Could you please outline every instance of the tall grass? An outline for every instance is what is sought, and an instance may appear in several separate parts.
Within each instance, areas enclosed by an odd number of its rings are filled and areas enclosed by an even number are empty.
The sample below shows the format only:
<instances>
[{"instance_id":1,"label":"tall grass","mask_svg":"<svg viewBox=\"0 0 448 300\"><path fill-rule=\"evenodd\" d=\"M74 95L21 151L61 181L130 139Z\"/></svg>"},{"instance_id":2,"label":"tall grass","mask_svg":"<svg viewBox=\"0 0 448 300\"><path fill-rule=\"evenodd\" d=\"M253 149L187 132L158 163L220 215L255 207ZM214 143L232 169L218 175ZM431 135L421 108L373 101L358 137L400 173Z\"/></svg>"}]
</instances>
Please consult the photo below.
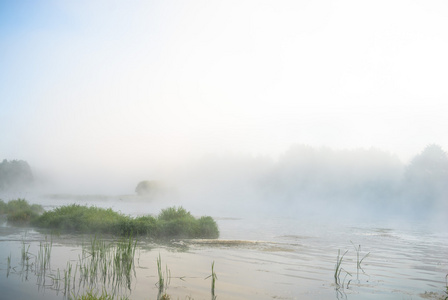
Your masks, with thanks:
<instances>
[{"instance_id":1,"label":"tall grass","mask_svg":"<svg viewBox=\"0 0 448 300\"><path fill-rule=\"evenodd\" d=\"M363 273L365 273L361 265L364 259L369 256L370 252L365 255L361 258L360 259L361 245L357 245L359 246L357 248L353 242L351 242L354 248L355 248L357 259L357 278L359 281L359 273L360 269Z\"/></svg>"},{"instance_id":2,"label":"tall grass","mask_svg":"<svg viewBox=\"0 0 448 300\"><path fill-rule=\"evenodd\" d=\"M344 252L345 253L341 255L341 253L339 249L338 252L335 268L334 277L335 283L337 287L343 287L345 280L345 279L347 275L351 276L351 274L342 268L342 264L344 256L347 254L348 250ZM343 280L341 280L341 274L343 270L345 273L345 275Z\"/></svg>"},{"instance_id":3,"label":"tall grass","mask_svg":"<svg viewBox=\"0 0 448 300\"><path fill-rule=\"evenodd\" d=\"M171 278L169 269L168 268L166 264L166 269L165 273L163 273L162 268L162 263L160 253L157 259L158 282L157 285L159 290L158 291L157 300L168 300L171 298L170 297L166 292L167 289Z\"/></svg>"},{"instance_id":4,"label":"tall grass","mask_svg":"<svg viewBox=\"0 0 448 300\"><path fill-rule=\"evenodd\" d=\"M212 277L211 290L211 298L212 300L216 300L217 296L215 294L215 285L217 278L217 276L215 272L214 271L214 262L213 262L211 267L212 269L212 274L205 279Z\"/></svg>"},{"instance_id":5,"label":"tall grass","mask_svg":"<svg viewBox=\"0 0 448 300\"><path fill-rule=\"evenodd\" d=\"M53 270L50 268L53 243L52 236L40 242L37 255L30 252L30 245L22 241L21 258L22 270L19 274L27 276L30 271L37 277L37 288L49 288L63 294L64 299L108 300L113 299L129 299L127 295L131 290L131 282L135 277L135 256L137 245L137 240L131 237L110 241L94 236L87 242L82 244L81 251L78 257L78 261L67 261L65 268ZM158 280L156 284L158 288L157 300L168 300L172 298L167 292L171 277L171 273L166 264L164 269L160 253L157 259ZM206 278L211 278L211 300L216 300L215 286L217 278L214 267L214 261L211 266L211 275ZM11 268L11 254L7 260L7 277Z\"/></svg>"}]
</instances>

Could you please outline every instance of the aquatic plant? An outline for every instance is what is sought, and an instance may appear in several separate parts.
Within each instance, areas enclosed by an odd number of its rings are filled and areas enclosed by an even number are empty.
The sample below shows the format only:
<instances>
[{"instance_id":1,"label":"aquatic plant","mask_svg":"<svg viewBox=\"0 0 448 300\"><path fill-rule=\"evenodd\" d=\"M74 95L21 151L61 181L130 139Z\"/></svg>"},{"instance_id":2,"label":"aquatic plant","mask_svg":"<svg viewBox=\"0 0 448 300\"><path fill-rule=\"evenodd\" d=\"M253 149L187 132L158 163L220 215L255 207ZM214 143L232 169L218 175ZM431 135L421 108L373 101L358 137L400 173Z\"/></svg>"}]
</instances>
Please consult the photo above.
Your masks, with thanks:
<instances>
[{"instance_id":1,"label":"aquatic plant","mask_svg":"<svg viewBox=\"0 0 448 300\"><path fill-rule=\"evenodd\" d=\"M157 300L169 300L170 296L166 293L171 276L170 277L170 272L167 266L166 265L166 270L164 274L162 271L162 263L160 253L157 259L158 282L156 285L158 286L159 292L158 290Z\"/></svg>"},{"instance_id":2,"label":"aquatic plant","mask_svg":"<svg viewBox=\"0 0 448 300\"><path fill-rule=\"evenodd\" d=\"M337 287L343 287L347 275L351 276L352 275L341 267L342 263L344 257L348 251L347 249L344 253L344 254L341 255L340 250L338 250L338 254L336 263L334 275L335 283ZM341 281L341 277L340 279L341 273L343 270L346 274L344 278L344 280Z\"/></svg>"},{"instance_id":3,"label":"aquatic plant","mask_svg":"<svg viewBox=\"0 0 448 300\"><path fill-rule=\"evenodd\" d=\"M360 270L364 273L365 273L362 267L361 268L361 264L365 258L369 256L370 252L365 255L360 259L361 245L357 245L359 246L357 248L353 242L351 242L355 249L357 257L357 279L359 279L359 270Z\"/></svg>"},{"instance_id":4,"label":"aquatic plant","mask_svg":"<svg viewBox=\"0 0 448 300\"><path fill-rule=\"evenodd\" d=\"M445 295L446 295L444 299L445 300L447 300L448 298L448 273L445 277L446 286L445 287Z\"/></svg>"},{"instance_id":5,"label":"aquatic plant","mask_svg":"<svg viewBox=\"0 0 448 300\"><path fill-rule=\"evenodd\" d=\"M7 277L9 277L9 275L11 268L11 253L7 258Z\"/></svg>"},{"instance_id":6,"label":"aquatic plant","mask_svg":"<svg viewBox=\"0 0 448 300\"><path fill-rule=\"evenodd\" d=\"M214 271L214 261L212 264L212 274L206 278L204 279L212 278L211 289L211 299L214 300L218 297L215 294L215 285L217 278L217 276L215 272Z\"/></svg>"},{"instance_id":7,"label":"aquatic plant","mask_svg":"<svg viewBox=\"0 0 448 300\"><path fill-rule=\"evenodd\" d=\"M69 299L76 300L113 300L117 299L124 300L128 300L130 299L126 296L122 296L119 298L112 294L108 294L107 291L103 290L98 296L98 292L97 292L92 289L88 290L84 294L76 296L77 295L71 295L73 296Z\"/></svg>"}]
</instances>

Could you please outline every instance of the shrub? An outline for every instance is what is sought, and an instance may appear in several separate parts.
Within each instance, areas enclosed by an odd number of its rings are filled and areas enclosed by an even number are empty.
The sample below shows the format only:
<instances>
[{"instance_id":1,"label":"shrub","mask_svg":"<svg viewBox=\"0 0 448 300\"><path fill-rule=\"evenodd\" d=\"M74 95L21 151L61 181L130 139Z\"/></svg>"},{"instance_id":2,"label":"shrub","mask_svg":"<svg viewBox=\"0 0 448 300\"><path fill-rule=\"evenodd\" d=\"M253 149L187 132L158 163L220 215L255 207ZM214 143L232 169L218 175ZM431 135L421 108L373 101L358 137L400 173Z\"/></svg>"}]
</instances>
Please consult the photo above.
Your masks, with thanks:
<instances>
[{"instance_id":1,"label":"shrub","mask_svg":"<svg viewBox=\"0 0 448 300\"><path fill-rule=\"evenodd\" d=\"M1 199L0 202L0 214L6 214L8 222L15 223L26 224L37 219L42 212L44 211L42 206L37 204L29 205L27 201L23 199L15 199L17 200L12 200L5 204Z\"/></svg>"},{"instance_id":2,"label":"shrub","mask_svg":"<svg viewBox=\"0 0 448 300\"><path fill-rule=\"evenodd\" d=\"M202 216L198 221L199 224L198 229L197 235L198 237L209 238L218 238L219 236L219 232L218 227L215 221L211 217L207 216Z\"/></svg>"},{"instance_id":3,"label":"shrub","mask_svg":"<svg viewBox=\"0 0 448 300\"><path fill-rule=\"evenodd\" d=\"M76 204L58 207L51 211L41 213L44 209L39 205L29 205L26 200L22 199L10 201L6 204L0 200L0 212L5 212L9 222L21 223L25 223L29 222L37 227L53 229L63 231L74 231L82 233L100 233L113 234L122 236L139 235L144 235L156 238L217 238L219 235L218 227L215 221L210 217L202 217L198 219L192 216L190 212L181 207L172 207L162 210L157 217L149 216L150 215L133 218L114 211L111 209L98 208L93 206L89 207Z\"/></svg>"},{"instance_id":4,"label":"shrub","mask_svg":"<svg viewBox=\"0 0 448 300\"><path fill-rule=\"evenodd\" d=\"M52 211L45 212L34 224L40 227L50 228L64 230L68 230L87 233L95 233L99 232L108 233L113 233L114 225L126 217L110 209L105 209L103 208L82 206L77 204L73 204L71 205L59 207Z\"/></svg>"}]
</instances>

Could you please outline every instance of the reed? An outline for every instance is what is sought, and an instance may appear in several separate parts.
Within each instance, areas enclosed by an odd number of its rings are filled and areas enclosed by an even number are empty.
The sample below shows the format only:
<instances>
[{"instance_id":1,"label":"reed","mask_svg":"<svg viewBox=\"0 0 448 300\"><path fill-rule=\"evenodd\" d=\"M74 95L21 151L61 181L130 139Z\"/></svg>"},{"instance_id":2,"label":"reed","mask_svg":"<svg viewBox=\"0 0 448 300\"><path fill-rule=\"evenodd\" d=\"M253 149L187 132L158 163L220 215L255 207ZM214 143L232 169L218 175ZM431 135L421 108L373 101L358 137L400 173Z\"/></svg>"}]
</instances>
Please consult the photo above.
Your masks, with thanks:
<instances>
[{"instance_id":1,"label":"reed","mask_svg":"<svg viewBox=\"0 0 448 300\"><path fill-rule=\"evenodd\" d=\"M445 277L445 286L446 284L445 289L445 295L446 295L444 299L444 300L448 300L448 273Z\"/></svg>"},{"instance_id":2,"label":"reed","mask_svg":"<svg viewBox=\"0 0 448 300\"><path fill-rule=\"evenodd\" d=\"M7 278L8 278L10 273L11 267L11 253L7 258Z\"/></svg>"},{"instance_id":3,"label":"reed","mask_svg":"<svg viewBox=\"0 0 448 300\"><path fill-rule=\"evenodd\" d=\"M217 278L217 276L215 272L214 271L214 261L212 264L212 274L206 278L212 278L211 289L211 299L214 300L218 297L215 294L215 285Z\"/></svg>"},{"instance_id":4,"label":"reed","mask_svg":"<svg viewBox=\"0 0 448 300\"><path fill-rule=\"evenodd\" d=\"M360 259L361 247L361 245L355 246L356 245L352 242L351 242L354 248L355 248L357 259L357 278L359 281L359 270L360 270L364 273L365 273L363 267L362 269L361 265L365 258L369 256L370 252L366 254Z\"/></svg>"},{"instance_id":5,"label":"reed","mask_svg":"<svg viewBox=\"0 0 448 300\"><path fill-rule=\"evenodd\" d=\"M337 287L337 288L345 286L344 285L344 284L346 276L350 276L352 275L341 267L344 256L347 254L348 250L345 251L344 254L341 255L341 253L339 249L335 268L334 277L335 283ZM341 282L341 274L343 270L346 274L343 280Z\"/></svg>"},{"instance_id":6,"label":"reed","mask_svg":"<svg viewBox=\"0 0 448 300\"><path fill-rule=\"evenodd\" d=\"M45 271L50 269L50 261L53 242L51 237L49 242L46 235L45 238L45 242L41 241L40 242L39 249L36 262L36 267L37 271L41 271L45 272Z\"/></svg>"},{"instance_id":7,"label":"reed","mask_svg":"<svg viewBox=\"0 0 448 300\"><path fill-rule=\"evenodd\" d=\"M166 265L166 270L164 274L162 271L162 263L160 253L157 259L158 282L157 284L158 286L159 292L158 290L157 300L167 300L171 299L169 295L166 292L168 285L170 281L170 272L167 266Z\"/></svg>"}]
</instances>

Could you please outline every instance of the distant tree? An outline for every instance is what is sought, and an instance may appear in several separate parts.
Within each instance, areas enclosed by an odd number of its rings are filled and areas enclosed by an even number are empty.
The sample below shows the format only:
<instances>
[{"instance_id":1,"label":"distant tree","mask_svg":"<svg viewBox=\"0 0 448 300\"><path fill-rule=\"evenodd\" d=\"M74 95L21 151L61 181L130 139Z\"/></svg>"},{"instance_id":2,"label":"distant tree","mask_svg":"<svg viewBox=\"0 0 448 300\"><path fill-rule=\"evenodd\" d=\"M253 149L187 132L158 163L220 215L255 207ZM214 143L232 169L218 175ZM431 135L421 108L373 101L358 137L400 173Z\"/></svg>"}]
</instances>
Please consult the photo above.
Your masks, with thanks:
<instances>
[{"instance_id":1,"label":"distant tree","mask_svg":"<svg viewBox=\"0 0 448 300\"><path fill-rule=\"evenodd\" d=\"M157 181L151 180L146 180L138 183L137 187L135 188L135 192L140 196L149 195L153 195L157 193L159 189L159 185Z\"/></svg>"},{"instance_id":2,"label":"distant tree","mask_svg":"<svg viewBox=\"0 0 448 300\"><path fill-rule=\"evenodd\" d=\"M404 181L405 194L415 202L419 202L423 204L429 205L445 196L448 196L448 154L438 145L433 144L428 146L418 155L412 159L405 172L405 183Z\"/></svg>"},{"instance_id":3,"label":"distant tree","mask_svg":"<svg viewBox=\"0 0 448 300\"><path fill-rule=\"evenodd\" d=\"M30 167L26 161L21 160L17 160L7 161L5 158L0 164L0 190L9 190L15 188L22 188L30 185L33 181L33 176Z\"/></svg>"}]
</instances>

